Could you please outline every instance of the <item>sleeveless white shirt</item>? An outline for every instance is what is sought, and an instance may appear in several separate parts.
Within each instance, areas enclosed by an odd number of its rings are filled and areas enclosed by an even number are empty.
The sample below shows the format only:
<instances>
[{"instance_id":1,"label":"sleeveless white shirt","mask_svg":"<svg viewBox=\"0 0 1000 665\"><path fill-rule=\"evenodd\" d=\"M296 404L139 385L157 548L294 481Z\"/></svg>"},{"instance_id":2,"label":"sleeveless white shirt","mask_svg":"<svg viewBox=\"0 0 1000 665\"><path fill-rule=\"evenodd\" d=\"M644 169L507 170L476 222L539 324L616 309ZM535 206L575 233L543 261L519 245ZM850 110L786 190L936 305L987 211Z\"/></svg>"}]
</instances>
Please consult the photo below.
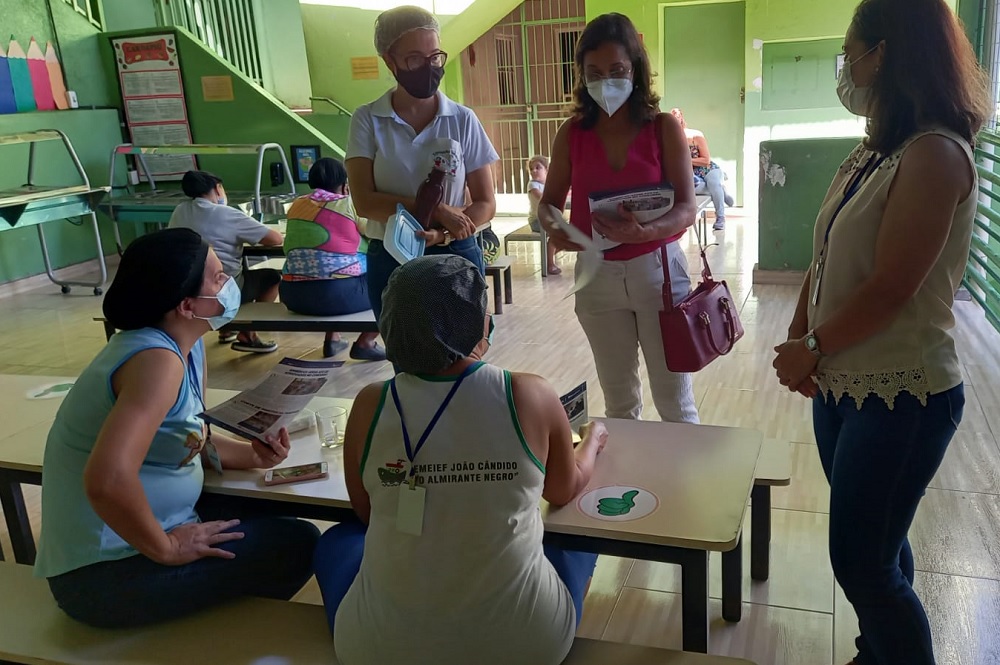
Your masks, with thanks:
<instances>
[{"instance_id":1,"label":"sleeveless white shirt","mask_svg":"<svg viewBox=\"0 0 1000 665\"><path fill-rule=\"evenodd\" d=\"M978 198L978 175L970 194L957 206L946 243L921 287L887 328L856 345L820 360L816 375L820 388L838 400L846 394L854 398L859 408L870 394L882 398L891 409L898 394L906 391L925 403L927 396L947 391L963 381L954 339L950 331L956 325L952 307L968 261ZM966 152L975 175L972 147L955 132L938 128L916 133L877 167L837 216L830 233L818 302L809 306L808 325L814 329L830 319L854 294L874 270L876 245L892 182L905 151L920 137L936 133L956 142ZM813 267L820 257L830 222L844 197L845 187L874 156L860 144L840 167L819 213L814 235Z\"/></svg>"},{"instance_id":2,"label":"sleeveless white shirt","mask_svg":"<svg viewBox=\"0 0 1000 665\"><path fill-rule=\"evenodd\" d=\"M362 479L372 504L361 570L337 611L334 642L339 660L346 665L398 663L438 665L509 665L513 664L558 665L571 649L577 618L570 594L542 552L543 527L539 507L545 471L524 440L513 403L509 373L483 363L465 379L414 460L418 484L426 489L422 535L410 536L396 529L398 498L409 471L400 418L387 383L362 459ZM458 377L423 377L400 374L395 383L413 447Z\"/></svg>"}]
</instances>

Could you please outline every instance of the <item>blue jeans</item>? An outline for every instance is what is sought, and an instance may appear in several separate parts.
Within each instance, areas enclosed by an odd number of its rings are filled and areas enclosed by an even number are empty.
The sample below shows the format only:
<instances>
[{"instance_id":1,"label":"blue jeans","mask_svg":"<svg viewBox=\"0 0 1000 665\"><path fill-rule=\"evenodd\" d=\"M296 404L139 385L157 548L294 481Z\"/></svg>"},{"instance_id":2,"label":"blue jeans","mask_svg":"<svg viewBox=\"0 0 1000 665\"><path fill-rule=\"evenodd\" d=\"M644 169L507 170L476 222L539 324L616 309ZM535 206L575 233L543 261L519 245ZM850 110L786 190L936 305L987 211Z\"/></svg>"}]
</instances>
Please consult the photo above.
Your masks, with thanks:
<instances>
[{"instance_id":1,"label":"blue jeans","mask_svg":"<svg viewBox=\"0 0 1000 665\"><path fill-rule=\"evenodd\" d=\"M292 312L310 316L338 316L363 312L370 308L366 276L360 275L355 277L315 280L289 281L281 281L279 285L279 296L283 304Z\"/></svg>"},{"instance_id":2,"label":"blue jeans","mask_svg":"<svg viewBox=\"0 0 1000 665\"><path fill-rule=\"evenodd\" d=\"M366 526L356 522L333 525L321 538L315 554L315 575L322 594L331 634L334 633L336 612L359 572L363 555ZM588 584L596 566L597 554L563 550L553 546L543 545L544 553L571 594L576 611L577 626L582 618L583 604Z\"/></svg>"},{"instance_id":3,"label":"blue jeans","mask_svg":"<svg viewBox=\"0 0 1000 665\"><path fill-rule=\"evenodd\" d=\"M724 185L725 175L721 168L713 168L702 178L696 178L695 194L703 194L706 189L712 200L717 221L725 221L726 210L725 199L726 194Z\"/></svg>"},{"instance_id":4,"label":"blue jeans","mask_svg":"<svg viewBox=\"0 0 1000 665\"><path fill-rule=\"evenodd\" d=\"M60 608L74 619L98 628L128 628L171 620L244 596L254 596L290 600L311 577L313 553L320 533L313 524L299 519L276 517L248 518L233 530L245 533L243 539L231 541L217 546L236 554L235 559L203 558L182 566L164 566L140 554L123 559L89 565L49 579L50 588ZM199 503L198 511L203 520L232 519L233 513L214 515Z\"/></svg>"},{"instance_id":5,"label":"blue jeans","mask_svg":"<svg viewBox=\"0 0 1000 665\"><path fill-rule=\"evenodd\" d=\"M858 615L861 635L857 638L856 665L934 665L930 628L922 604L913 590L914 562L907 535L919 502L939 466L962 417L965 401L962 384L950 390L928 397L926 407L908 393L899 394L891 411L880 397L870 395L858 410L855 400L844 395L837 405L832 397L821 395L813 401L814 428L822 464L831 487L829 548L832 565L836 578Z\"/></svg>"},{"instance_id":6,"label":"blue jeans","mask_svg":"<svg viewBox=\"0 0 1000 665\"><path fill-rule=\"evenodd\" d=\"M370 240L367 257L368 263L368 294L376 321L380 318L382 307L382 294L392 274L400 264L386 251L381 240ZM485 267L482 251L475 236L462 240L456 240L444 247L435 246L427 248L426 255L442 255L453 254L465 258L474 264L479 269L481 274L485 276Z\"/></svg>"}]
</instances>

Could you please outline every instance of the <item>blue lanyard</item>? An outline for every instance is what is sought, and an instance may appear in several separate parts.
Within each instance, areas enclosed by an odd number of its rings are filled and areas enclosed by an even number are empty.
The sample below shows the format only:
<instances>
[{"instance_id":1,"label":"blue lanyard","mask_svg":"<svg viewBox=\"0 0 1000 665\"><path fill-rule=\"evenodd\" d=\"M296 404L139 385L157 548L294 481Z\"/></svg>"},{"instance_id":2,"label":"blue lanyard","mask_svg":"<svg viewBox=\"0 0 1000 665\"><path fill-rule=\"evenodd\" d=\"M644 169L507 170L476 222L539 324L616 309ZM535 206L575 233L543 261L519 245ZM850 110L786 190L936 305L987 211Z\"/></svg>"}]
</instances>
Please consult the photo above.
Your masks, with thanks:
<instances>
[{"instance_id":1,"label":"blue lanyard","mask_svg":"<svg viewBox=\"0 0 1000 665\"><path fill-rule=\"evenodd\" d=\"M415 467L413 463L416 456L424 445L449 404L452 400L463 381L483 364L477 363L466 368L456 381L419 439L415 448L411 446L411 440L409 436L401 404L398 395L395 378L390 382L390 386L394 403L400 418L405 451L410 464L409 476L412 480L415 476Z\"/></svg>"},{"instance_id":2,"label":"blue lanyard","mask_svg":"<svg viewBox=\"0 0 1000 665\"><path fill-rule=\"evenodd\" d=\"M875 172L887 157L880 157L876 162L876 155L873 154L866 163L864 167L858 172L845 190L843 199L837 208L829 223L825 233L824 242L820 255L822 259L825 255L833 225L842 211L859 191L862 185L870 174Z\"/></svg>"}]
</instances>

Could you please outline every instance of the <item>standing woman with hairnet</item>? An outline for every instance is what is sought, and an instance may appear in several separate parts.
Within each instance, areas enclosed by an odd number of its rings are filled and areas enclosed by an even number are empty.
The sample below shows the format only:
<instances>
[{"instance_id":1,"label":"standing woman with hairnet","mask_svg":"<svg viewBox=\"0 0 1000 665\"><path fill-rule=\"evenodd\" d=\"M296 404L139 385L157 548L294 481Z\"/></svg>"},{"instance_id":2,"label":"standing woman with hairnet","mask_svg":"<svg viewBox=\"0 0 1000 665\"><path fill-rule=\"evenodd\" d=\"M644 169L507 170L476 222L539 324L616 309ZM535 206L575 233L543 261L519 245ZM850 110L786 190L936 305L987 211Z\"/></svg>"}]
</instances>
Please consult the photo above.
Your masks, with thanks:
<instances>
[{"instance_id":1,"label":"standing woman with hairnet","mask_svg":"<svg viewBox=\"0 0 1000 665\"><path fill-rule=\"evenodd\" d=\"M433 228L425 233L428 254L454 254L467 259L484 272L483 256L474 236L476 227L493 219L496 206L490 165L500 159L473 110L454 102L438 90L448 55L440 49L439 25L432 14L418 7L404 6L383 12L375 22L375 47L399 85L373 102L359 107L354 113L345 163L357 214L368 219L366 234L370 241L368 256L368 290L376 320L381 312L381 296L391 274L399 265L383 247L386 223L400 204L415 213L415 195L433 167L446 171L442 201L433 213ZM466 186L472 201L466 205Z\"/></svg>"}]
</instances>

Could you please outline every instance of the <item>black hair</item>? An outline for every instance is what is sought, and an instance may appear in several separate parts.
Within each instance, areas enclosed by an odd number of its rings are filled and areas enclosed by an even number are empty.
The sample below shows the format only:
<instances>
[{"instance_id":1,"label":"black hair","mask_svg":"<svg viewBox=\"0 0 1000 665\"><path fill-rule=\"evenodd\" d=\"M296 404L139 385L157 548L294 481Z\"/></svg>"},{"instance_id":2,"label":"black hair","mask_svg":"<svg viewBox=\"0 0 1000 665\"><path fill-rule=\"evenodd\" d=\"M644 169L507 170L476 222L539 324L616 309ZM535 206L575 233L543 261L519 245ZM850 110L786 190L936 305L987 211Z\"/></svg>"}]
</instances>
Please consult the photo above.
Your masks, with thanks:
<instances>
[{"instance_id":1,"label":"black hair","mask_svg":"<svg viewBox=\"0 0 1000 665\"><path fill-rule=\"evenodd\" d=\"M123 254L115 277L107 292L102 307L105 317L117 330L130 330L157 326L166 314L178 306L185 298L197 296L201 291L209 246L197 232L186 228L171 228L139 237L129 245Z\"/></svg>"},{"instance_id":2,"label":"black hair","mask_svg":"<svg viewBox=\"0 0 1000 665\"><path fill-rule=\"evenodd\" d=\"M217 185L223 183L222 179L215 175L205 171L189 170L183 177L181 183L182 190L185 195L193 199L204 195L213 190Z\"/></svg>"},{"instance_id":3,"label":"black hair","mask_svg":"<svg viewBox=\"0 0 1000 665\"><path fill-rule=\"evenodd\" d=\"M313 189L320 189L335 193L347 184L347 172L342 162L330 157L323 157L316 161L309 170L308 179L308 185Z\"/></svg>"}]
</instances>

